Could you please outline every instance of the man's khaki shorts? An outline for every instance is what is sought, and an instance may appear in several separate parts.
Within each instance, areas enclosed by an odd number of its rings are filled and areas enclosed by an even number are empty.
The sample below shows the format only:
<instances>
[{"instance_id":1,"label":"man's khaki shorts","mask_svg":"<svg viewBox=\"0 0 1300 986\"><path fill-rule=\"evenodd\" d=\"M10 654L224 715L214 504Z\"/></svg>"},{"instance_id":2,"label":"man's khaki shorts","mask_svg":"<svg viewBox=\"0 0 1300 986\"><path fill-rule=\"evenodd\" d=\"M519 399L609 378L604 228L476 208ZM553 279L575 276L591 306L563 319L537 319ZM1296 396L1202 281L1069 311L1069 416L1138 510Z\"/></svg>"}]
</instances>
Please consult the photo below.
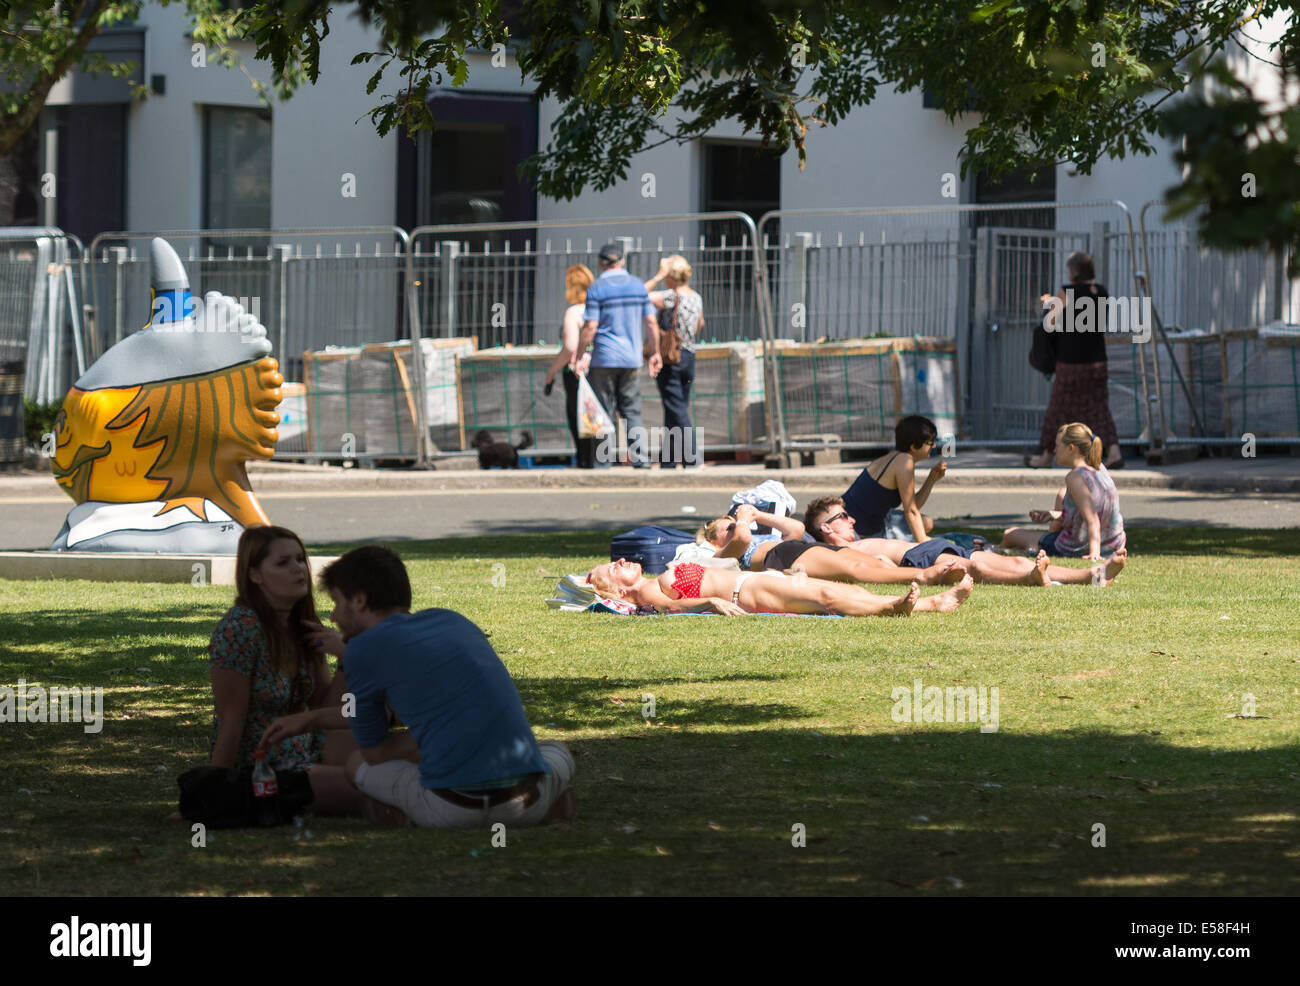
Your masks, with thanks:
<instances>
[{"instance_id":1,"label":"man's khaki shorts","mask_svg":"<svg viewBox=\"0 0 1300 986\"><path fill-rule=\"evenodd\" d=\"M421 784L419 765L402 759L373 765L362 763L357 770L356 785L361 792L383 803L400 808L417 826L435 828L484 828L496 823L524 827L540 824L561 793L571 786L575 771L574 760L564 743L553 741L539 742L540 752L550 771L538 779L539 798L525 809L522 798L507 801L486 810L466 808L449 802Z\"/></svg>"}]
</instances>

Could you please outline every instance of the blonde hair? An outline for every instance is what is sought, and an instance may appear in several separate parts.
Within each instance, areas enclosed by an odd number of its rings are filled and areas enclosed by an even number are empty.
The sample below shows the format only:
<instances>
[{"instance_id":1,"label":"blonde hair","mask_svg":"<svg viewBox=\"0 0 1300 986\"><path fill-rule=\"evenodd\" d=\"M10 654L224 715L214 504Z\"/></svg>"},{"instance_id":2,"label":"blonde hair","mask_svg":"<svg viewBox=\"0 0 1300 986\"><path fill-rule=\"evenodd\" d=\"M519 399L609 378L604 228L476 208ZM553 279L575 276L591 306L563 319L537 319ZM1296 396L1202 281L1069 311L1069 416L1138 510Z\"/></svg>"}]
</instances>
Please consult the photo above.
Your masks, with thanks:
<instances>
[{"instance_id":1,"label":"blonde hair","mask_svg":"<svg viewBox=\"0 0 1300 986\"><path fill-rule=\"evenodd\" d=\"M706 542L713 544L714 540L719 534L719 526L723 523L731 520L730 516L715 519L699 529L696 534L696 544L702 544Z\"/></svg>"},{"instance_id":2,"label":"blonde hair","mask_svg":"<svg viewBox=\"0 0 1300 986\"><path fill-rule=\"evenodd\" d=\"M567 304L579 304L585 301L587 290L595 278L589 268L581 264L569 266L565 273L565 295Z\"/></svg>"},{"instance_id":3,"label":"blonde hair","mask_svg":"<svg viewBox=\"0 0 1300 986\"><path fill-rule=\"evenodd\" d=\"M682 255L672 255L666 258L668 264L667 275L673 278L677 284L682 285L688 284L692 273L692 267Z\"/></svg>"},{"instance_id":4,"label":"blonde hair","mask_svg":"<svg viewBox=\"0 0 1300 986\"><path fill-rule=\"evenodd\" d=\"M622 598L625 591L611 580L597 574L597 569L604 566L598 566L587 573L586 582L600 595L606 597Z\"/></svg>"},{"instance_id":5,"label":"blonde hair","mask_svg":"<svg viewBox=\"0 0 1300 986\"><path fill-rule=\"evenodd\" d=\"M1085 424L1078 422L1074 422L1061 426L1057 433L1058 440L1062 440L1066 445L1076 448L1085 458L1088 465L1094 469L1102 464L1103 450L1101 439L1095 436L1090 428Z\"/></svg>"}]
</instances>

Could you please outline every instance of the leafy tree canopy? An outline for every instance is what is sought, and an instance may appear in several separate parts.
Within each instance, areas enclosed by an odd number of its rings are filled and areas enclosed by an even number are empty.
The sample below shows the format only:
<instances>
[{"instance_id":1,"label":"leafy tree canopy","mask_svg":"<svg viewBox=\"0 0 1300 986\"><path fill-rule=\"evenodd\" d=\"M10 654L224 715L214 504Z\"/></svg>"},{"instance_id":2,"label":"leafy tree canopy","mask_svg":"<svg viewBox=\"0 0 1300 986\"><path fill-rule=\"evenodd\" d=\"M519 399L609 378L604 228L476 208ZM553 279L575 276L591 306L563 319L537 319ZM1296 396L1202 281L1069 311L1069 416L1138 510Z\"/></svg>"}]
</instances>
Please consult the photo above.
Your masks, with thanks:
<instances>
[{"instance_id":1,"label":"leafy tree canopy","mask_svg":"<svg viewBox=\"0 0 1300 986\"><path fill-rule=\"evenodd\" d=\"M1267 0L947 0L936 4L909 0L515 0L505 12L501 0L257 0L232 13L217 0L184 0L196 21L195 35L238 65L234 40L247 39L271 66L274 90L283 98L319 76L321 44L334 17L355 14L374 27L378 43L352 60L373 67L366 92L380 94L370 116L379 133L433 127L428 101L436 85L468 81L467 53L508 45L539 96L554 96L564 106L546 148L522 166L541 194L562 200L626 179L632 155L657 143L690 141L724 120L735 120L776 152L816 153L815 129L840 123L853 108L870 104L881 86L930 91L948 117L967 129L960 167L997 176L1016 168L1070 160L1086 175L1101 157L1151 153L1162 138L1182 138L1189 180L1169 195L1175 215L1200 209L1203 234L1216 245L1300 244L1296 106L1268 107L1224 66L1246 33L1276 13L1294 14L1293 5ZM85 60L83 39L94 28L139 15L140 2L83 0L61 4L10 3L0 15L0 61L9 79L30 88L5 96L0 154L34 121L54 79ZM1288 80L1295 81L1297 26L1293 15L1271 58ZM1242 196L1245 173L1254 175L1254 199Z\"/></svg>"}]
</instances>

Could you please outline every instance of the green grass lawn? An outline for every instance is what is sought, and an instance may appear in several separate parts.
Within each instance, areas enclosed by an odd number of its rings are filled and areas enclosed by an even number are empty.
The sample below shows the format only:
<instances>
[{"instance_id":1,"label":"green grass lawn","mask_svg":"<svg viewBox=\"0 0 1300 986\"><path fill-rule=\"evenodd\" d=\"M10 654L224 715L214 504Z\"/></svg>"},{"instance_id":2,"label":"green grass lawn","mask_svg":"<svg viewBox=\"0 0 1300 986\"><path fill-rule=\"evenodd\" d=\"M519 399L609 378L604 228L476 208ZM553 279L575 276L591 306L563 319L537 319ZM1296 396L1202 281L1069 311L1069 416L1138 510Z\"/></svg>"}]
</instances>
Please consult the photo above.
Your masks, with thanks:
<instances>
[{"instance_id":1,"label":"green grass lawn","mask_svg":"<svg viewBox=\"0 0 1300 986\"><path fill-rule=\"evenodd\" d=\"M0 683L104 685L106 710L102 733L87 736L79 724L0 724L0 894L921 894L1295 894L1300 891L1300 751L1297 746L1300 673L1300 583L1294 567L1300 532L1180 529L1130 532L1133 560L1114 588L983 587L957 614L896 619L621 617L550 612L541 603L559 576L604 559L608 535L577 533L396 544L411 571L416 605L459 609L484 628L518 685L538 738L567 741L576 757L579 813L574 822L508 832L506 848L492 848L488 831L376 830L360 819L309 818L305 829L213 831L205 848L192 848L188 824L165 820L176 804L176 775L206 759L211 717L206 654L209 633L234 596L230 587L0 581ZM977 723L894 722L891 691L924 685L998 688L999 730L981 734ZM653 694L656 717L642 720L644 696ZM1248 693L1259 718L1239 718ZM791 845L796 824L806 831L806 846ZM1097 824L1105 826L1105 847L1092 845ZM314 545L325 554L348 546Z\"/></svg>"}]
</instances>

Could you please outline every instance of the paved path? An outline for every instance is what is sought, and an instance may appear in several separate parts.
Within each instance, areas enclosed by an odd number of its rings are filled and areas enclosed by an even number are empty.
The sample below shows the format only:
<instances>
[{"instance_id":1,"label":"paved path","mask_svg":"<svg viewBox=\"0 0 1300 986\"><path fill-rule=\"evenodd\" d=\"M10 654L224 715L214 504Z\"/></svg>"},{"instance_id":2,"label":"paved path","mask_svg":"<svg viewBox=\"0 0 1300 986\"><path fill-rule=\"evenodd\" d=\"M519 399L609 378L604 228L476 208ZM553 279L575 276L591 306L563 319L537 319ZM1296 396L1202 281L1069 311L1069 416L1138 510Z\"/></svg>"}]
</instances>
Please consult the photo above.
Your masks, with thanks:
<instances>
[{"instance_id":1,"label":"paved path","mask_svg":"<svg viewBox=\"0 0 1300 986\"><path fill-rule=\"evenodd\" d=\"M727 509L734 486L702 487L660 486L644 489L595 487L566 490L268 490L260 495L273 521L297 530L310 542L490 535L522 531L624 529L651 522L690 530ZM1131 489L1121 493L1121 506L1129 527L1199 525L1272 528L1300 526L1300 497L1293 495L1205 493L1159 489ZM926 511L951 521L950 527L997 527L1026 522L1030 507L1051 507L1050 488L957 488L935 491ZM0 549L48 548L72 502L60 494L4 496L0 490ZM831 491L827 486L790 486L800 504Z\"/></svg>"}]
</instances>

